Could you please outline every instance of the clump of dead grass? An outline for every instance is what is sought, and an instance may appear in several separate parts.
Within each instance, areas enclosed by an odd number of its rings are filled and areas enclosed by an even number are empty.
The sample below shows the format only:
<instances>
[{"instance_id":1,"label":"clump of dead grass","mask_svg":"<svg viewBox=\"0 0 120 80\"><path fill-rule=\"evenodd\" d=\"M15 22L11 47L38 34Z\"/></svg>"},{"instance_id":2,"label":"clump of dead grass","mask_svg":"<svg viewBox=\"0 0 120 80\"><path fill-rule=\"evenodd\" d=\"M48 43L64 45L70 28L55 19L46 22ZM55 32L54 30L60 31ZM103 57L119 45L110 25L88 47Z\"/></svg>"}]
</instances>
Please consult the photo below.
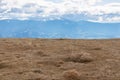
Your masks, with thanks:
<instances>
[{"instance_id":1,"label":"clump of dead grass","mask_svg":"<svg viewBox=\"0 0 120 80\"><path fill-rule=\"evenodd\" d=\"M37 51L35 52L37 56L49 56L46 54L42 51Z\"/></svg>"},{"instance_id":2,"label":"clump of dead grass","mask_svg":"<svg viewBox=\"0 0 120 80\"><path fill-rule=\"evenodd\" d=\"M63 76L65 80L80 80L80 78L81 74L76 70L74 69L72 70L68 70L63 73Z\"/></svg>"},{"instance_id":3,"label":"clump of dead grass","mask_svg":"<svg viewBox=\"0 0 120 80\"><path fill-rule=\"evenodd\" d=\"M8 67L7 66L7 65L3 63L0 63L0 69Z\"/></svg>"},{"instance_id":4,"label":"clump of dead grass","mask_svg":"<svg viewBox=\"0 0 120 80\"><path fill-rule=\"evenodd\" d=\"M80 53L73 53L68 55L64 60L70 62L74 62L85 63L93 61L93 57L89 54L91 53L82 52Z\"/></svg>"},{"instance_id":5,"label":"clump of dead grass","mask_svg":"<svg viewBox=\"0 0 120 80\"><path fill-rule=\"evenodd\" d=\"M33 76L35 78L26 79L29 80L49 80L49 77L46 75L42 75L44 74L40 75L38 76L40 77L35 77Z\"/></svg>"}]
</instances>

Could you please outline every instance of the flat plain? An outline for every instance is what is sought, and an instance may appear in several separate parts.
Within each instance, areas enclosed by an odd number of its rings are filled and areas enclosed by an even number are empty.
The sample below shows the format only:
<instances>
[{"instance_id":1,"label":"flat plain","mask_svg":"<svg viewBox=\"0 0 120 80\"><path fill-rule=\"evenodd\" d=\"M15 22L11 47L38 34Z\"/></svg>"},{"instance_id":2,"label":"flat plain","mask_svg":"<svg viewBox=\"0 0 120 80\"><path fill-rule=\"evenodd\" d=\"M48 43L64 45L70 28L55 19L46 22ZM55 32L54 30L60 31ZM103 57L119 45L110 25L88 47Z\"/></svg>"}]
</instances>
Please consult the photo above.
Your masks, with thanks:
<instances>
[{"instance_id":1,"label":"flat plain","mask_svg":"<svg viewBox=\"0 0 120 80\"><path fill-rule=\"evenodd\" d=\"M120 80L120 39L113 39L99 40L71 39L0 39L0 80Z\"/></svg>"}]
</instances>

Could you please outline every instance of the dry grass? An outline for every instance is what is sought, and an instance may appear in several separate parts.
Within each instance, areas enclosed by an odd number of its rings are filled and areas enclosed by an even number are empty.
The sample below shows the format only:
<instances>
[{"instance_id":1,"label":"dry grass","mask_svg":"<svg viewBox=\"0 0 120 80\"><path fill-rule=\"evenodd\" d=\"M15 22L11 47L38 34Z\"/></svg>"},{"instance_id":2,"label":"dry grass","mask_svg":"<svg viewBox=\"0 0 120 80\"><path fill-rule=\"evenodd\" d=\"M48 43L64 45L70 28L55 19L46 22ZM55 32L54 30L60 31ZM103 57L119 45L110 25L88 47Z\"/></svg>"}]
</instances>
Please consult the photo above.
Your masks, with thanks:
<instances>
[{"instance_id":1,"label":"dry grass","mask_svg":"<svg viewBox=\"0 0 120 80\"><path fill-rule=\"evenodd\" d=\"M70 61L74 62L85 63L93 61L93 58L89 53L83 52L79 53L73 53L69 55L67 55L69 56L65 58L65 61L69 61L72 62Z\"/></svg>"},{"instance_id":2,"label":"dry grass","mask_svg":"<svg viewBox=\"0 0 120 80\"><path fill-rule=\"evenodd\" d=\"M7 66L7 65L3 63L0 63L0 69L8 67Z\"/></svg>"},{"instance_id":3,"label":"dry grass","mask_svg":"<svg viewBox=\"0 0 120 80\"><path fill-rule=\"evenodd\" d=\"M80 74L77 70L73 69L74 70L69 70L64 72L63 75L64 79L67 80L80 80Z\"/></svg>"},{"instance_id":4,"label":"dry grass","mask_svg":"<svg viewBox=\"0 0 120 80\"><path fill-rule=\"evenodd\" d=\"M37 51L35 52L36 56L42 56L40 57L45 56L49 56L42 51Z\"/></svg>"},{"instance_id":5,"label":"dry grass","mask_svg":"<svg viewBox=\"0 0 120 80\"><path fill-rule=\"evenodd\" d=\"M10 62L5 61L1 62L0 63L0 69L3 69L11 66L8 64Z\"/></svg>"},{"instance_id":6,"label":"dry grass","mask_svg":"<svg viewBox=\"0 0 120 80\"><path fill-rule=\"evenodd\" d=\"M120 80L120 53L120 40L82 40L58 39L53 39L55 40L49 39L0 39L0 80Z\"/></svg>"}]
</instances>

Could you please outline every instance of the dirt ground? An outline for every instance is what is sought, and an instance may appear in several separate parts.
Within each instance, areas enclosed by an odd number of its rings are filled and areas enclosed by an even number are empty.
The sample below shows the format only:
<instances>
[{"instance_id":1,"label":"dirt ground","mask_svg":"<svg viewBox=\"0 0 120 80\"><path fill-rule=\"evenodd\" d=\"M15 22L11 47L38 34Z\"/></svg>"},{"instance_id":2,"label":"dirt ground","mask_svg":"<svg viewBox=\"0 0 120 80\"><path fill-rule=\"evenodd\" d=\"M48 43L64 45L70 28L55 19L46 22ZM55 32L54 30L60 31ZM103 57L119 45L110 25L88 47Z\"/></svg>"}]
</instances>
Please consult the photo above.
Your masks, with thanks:
<instances>
[{"instance_id":1,"label":"dirt ground","mask_svg":"<svg viewBox=\"0 0 120 80\"><path fill-rule=\"evenodd\" d=\"M0 80L120 80L120 39L98 40L78 40L60 39L0 39Z\"/></svg>"}]
</instances>

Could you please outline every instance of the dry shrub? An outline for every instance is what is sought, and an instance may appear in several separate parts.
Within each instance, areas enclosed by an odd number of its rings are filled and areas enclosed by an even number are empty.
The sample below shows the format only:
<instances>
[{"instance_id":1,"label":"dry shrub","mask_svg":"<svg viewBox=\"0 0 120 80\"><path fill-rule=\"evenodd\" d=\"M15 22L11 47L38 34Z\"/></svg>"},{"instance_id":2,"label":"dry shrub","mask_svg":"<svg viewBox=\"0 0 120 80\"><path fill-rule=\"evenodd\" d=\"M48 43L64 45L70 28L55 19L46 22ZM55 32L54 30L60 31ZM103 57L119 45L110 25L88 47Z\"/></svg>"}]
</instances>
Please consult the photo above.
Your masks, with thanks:
<instances>
[{"instance_id":1,"label":"dry shrub","mask_svg":"<svg viewBox=\"0 0 120 80\"><path fill-rule=\"evenodd\" d=\"M37 78L33 79L27 79L30 80L46 80L44 79L40 78Z\"/></svg>"},{"instance_id":2,"label":"dry shrub","mask_svg":"<svg viewBox=\"0 0 120 80\"><path fill-rule=\"evenodd\" d=\"M2 69L10 66L10 64L9 66L7 62L1 62L0 65L0 69Z\"/></svg>"},{"instance_id":3,"label":"dry shrub","mask_svg":"<svg viewBox=\"0 0 120 80\"><path fill-rule=\"evenodd\" d=\"M67 80L80 80L80 74L77 70L73 69L74 70L69 70L64 72L63 75L64 79Z\"/></svg>"},{"instance_id":4,"label":"dry shrub","mask_svg":"<svg viewBox=\"0 0 120 80\"><path fill-rule=\"evenodd\" d=\"M38 56L43 56L41 57L45 56L49 56L42 51L37 51L34 53Z\"/></svg>"},{"instance_id":5,"label":"dry shrub","mask_svg":"<svg viewBox=\"0 0 120 80\"><path fill-rule=\"evenodd\" d=\"M32 72L37 73L44 73L39 69L33 69Z\"/></svg>"},{"instance_id":6,"label":"dry shrub","mask_svg":"<svg viewBox=\"0 0 120 80\"><path fill-rule=\"evenodd\" d=\"M102 50L102 48L96 47L97 48L93 48L93 50Z\"/></svg>"},{"instance_id":7,"label":"dry shrub","mask_svg":"<svg viewBox=\"0 0 120 80\"><path fill-rule=\"evenodd\" d=\"M6 54L4 52L0 52L0 54Z\"/></svg>"},{"instance_id":8,"label":"dry shrub","mask_svg":"<svg viewBox=\"0 0 120 80\"><path fill-rule=\"evenodd\" d=\"M48 80L48 77L45 75L40 75L40 76L36 78L26 79L29 80Z\"/></svg>"},{"instance_id":9,"label":"dry shrub","mask_svg":"<svg viewBox=\"0 0 120 80\"><path fill-rule=\"evenodd\" d=\"M93 61L93 58L89 53L83 52L79 53L73 53L67 56L69 57L65 58L66 61L70 61L74 62L85 63Z\"/></svg>"},{"instance_id":10,"label":"dry shrub","mask_svg":"<svg viewBox=\"0 0 120 80\"><path fill-rule=\"evenodd\" d=\"M65 40L65 38L60 38L57 40Z\"/></svg>"}]
</instances>

